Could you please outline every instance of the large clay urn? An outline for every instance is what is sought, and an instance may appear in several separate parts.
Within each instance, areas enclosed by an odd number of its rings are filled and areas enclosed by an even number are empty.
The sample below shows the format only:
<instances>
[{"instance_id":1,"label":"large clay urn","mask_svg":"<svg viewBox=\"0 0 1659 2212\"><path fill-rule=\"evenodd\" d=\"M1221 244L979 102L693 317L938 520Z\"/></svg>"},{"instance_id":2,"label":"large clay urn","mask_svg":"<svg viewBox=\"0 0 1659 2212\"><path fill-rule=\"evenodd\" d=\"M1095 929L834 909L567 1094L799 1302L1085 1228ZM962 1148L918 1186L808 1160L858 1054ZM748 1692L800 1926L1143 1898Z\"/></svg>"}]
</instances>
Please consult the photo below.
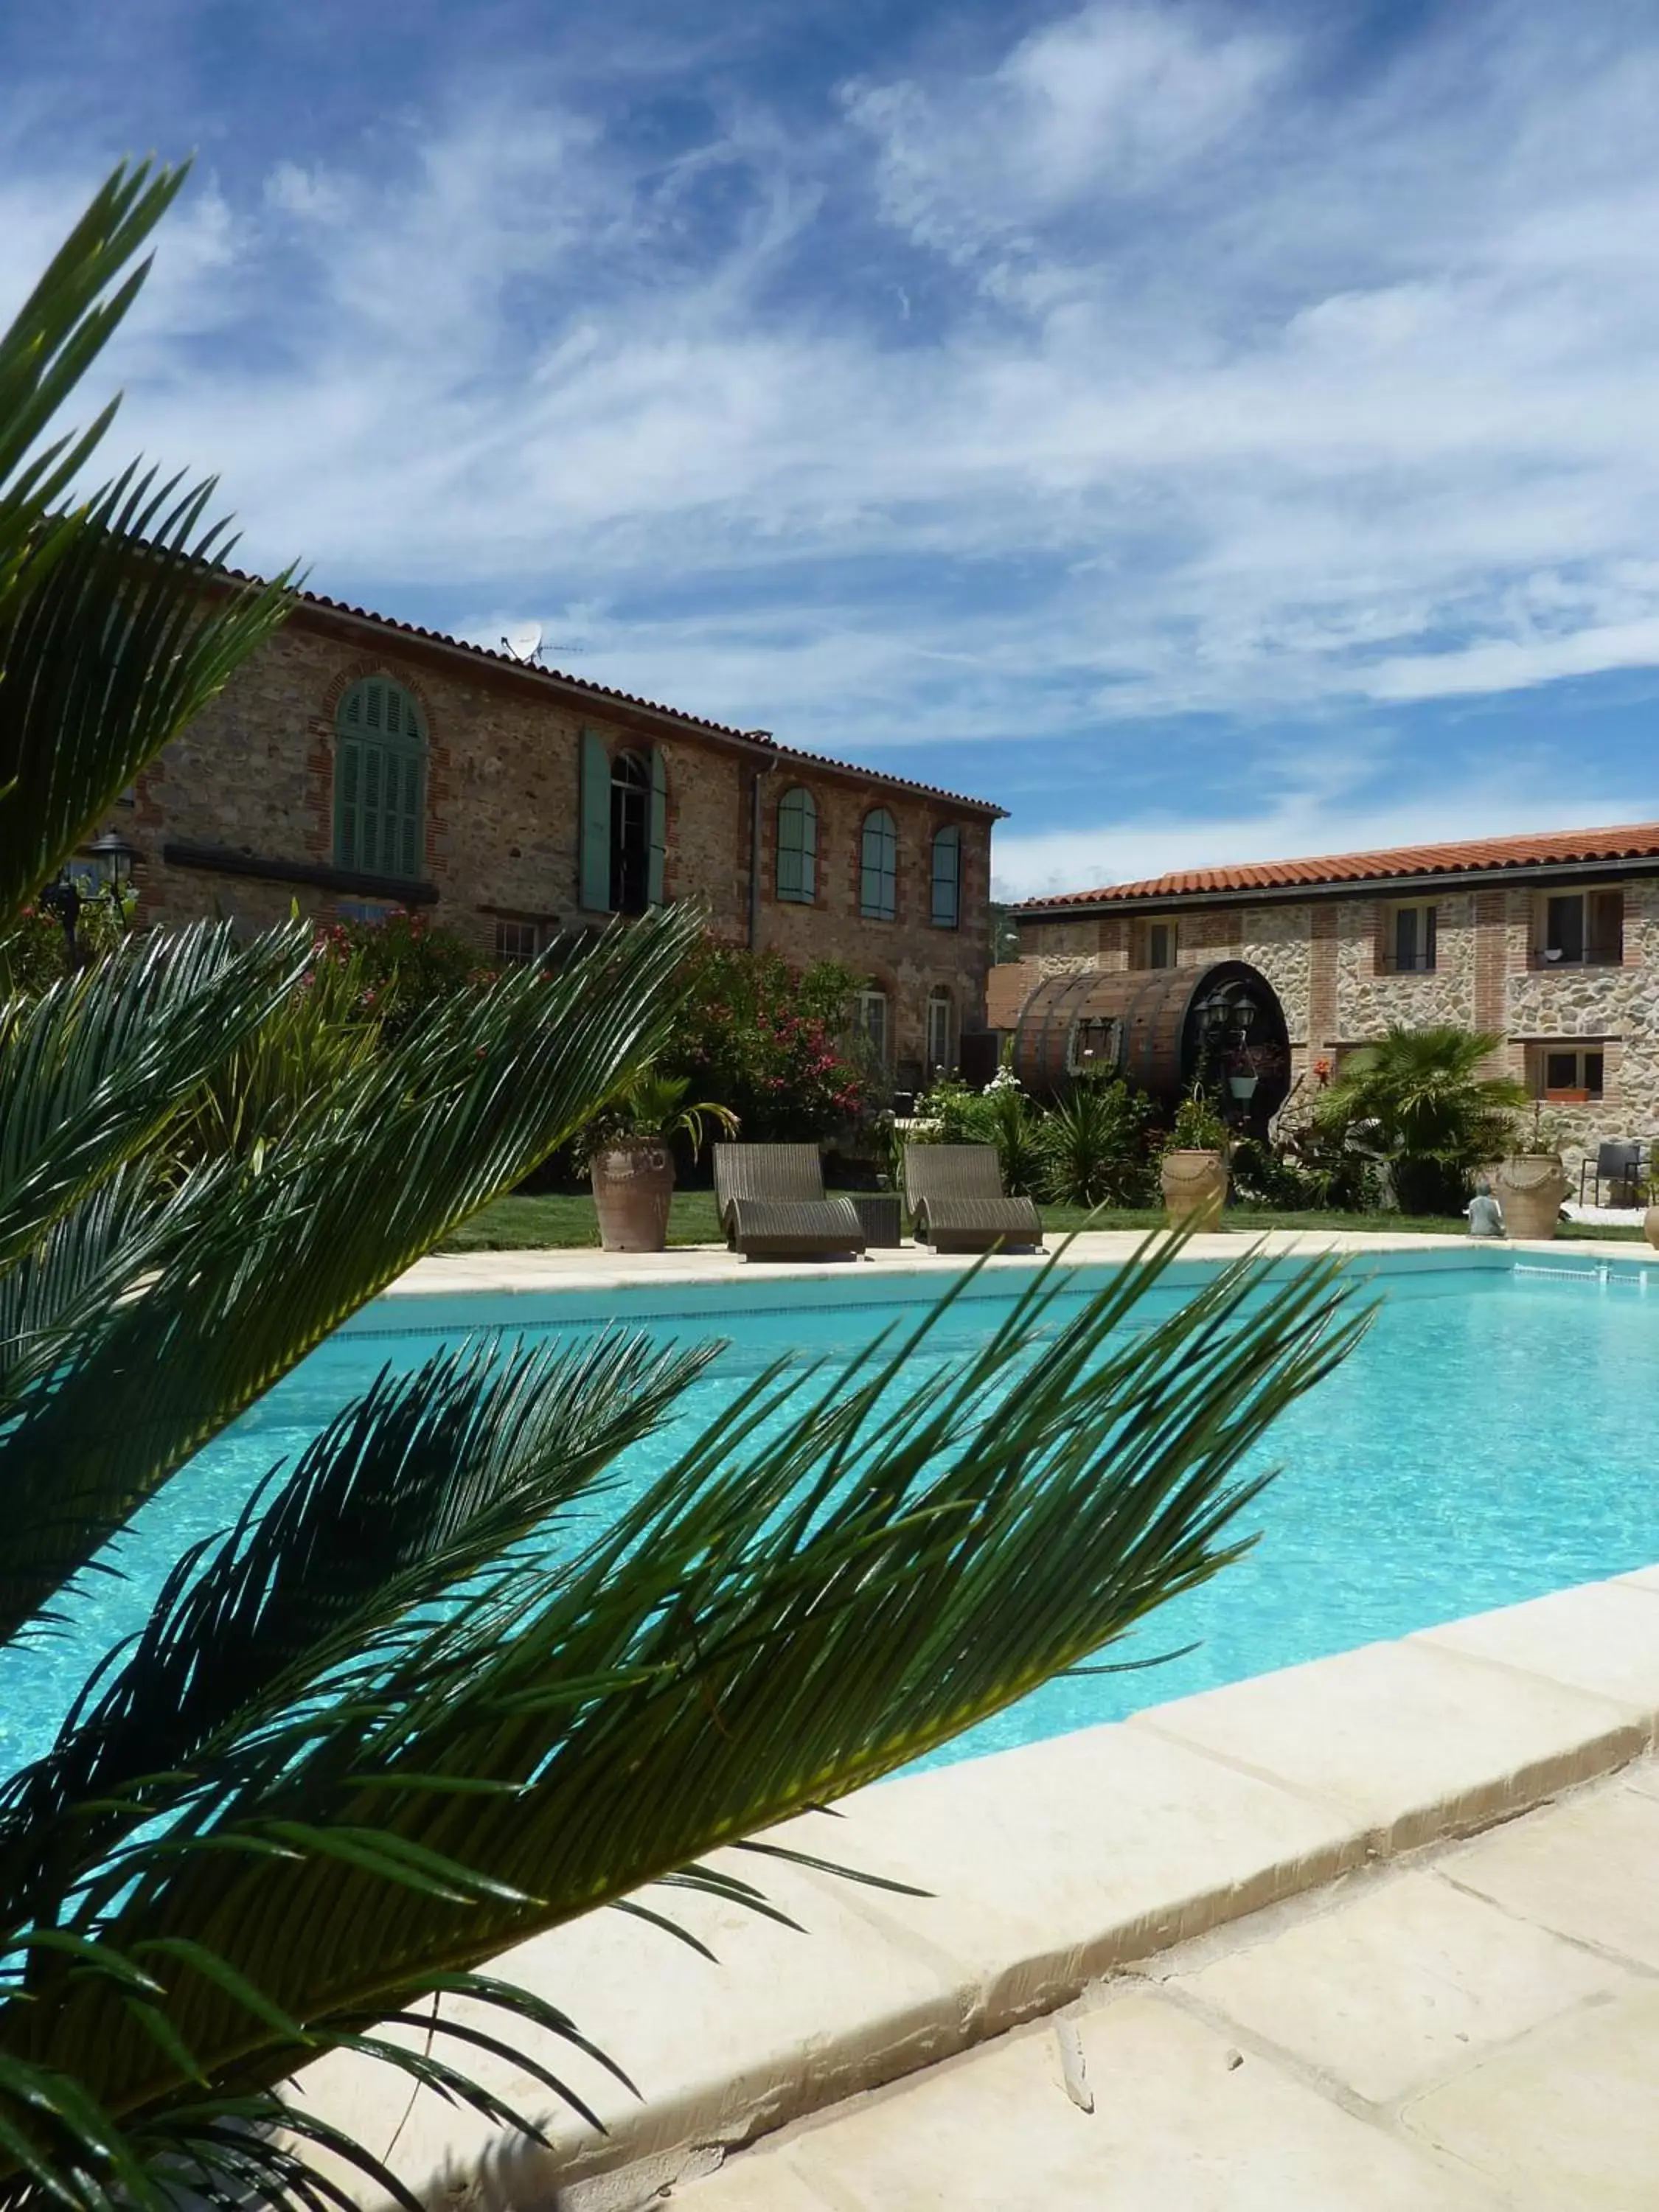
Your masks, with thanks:
<instances>
[{"instance_id":1,"label":"large clay urn","mask_svg":"<svg viewBox=\"0 0 1659 2212\"><path fill-rule=\"evenodd\" d=\"M1228 1192L1230 1175L1225 1154L1213 1150L1174 1149L1164 1152L1160 1172L1161 1188L1168 1219L1171 1227L1213 1228L1218 1226Z\"/></svg>"},{"instance_id":2,"label":"large clay urn","mask_svg":"<svg viewBox=\"0 0 1659 2212\"><path fill-rule=\"evenodd\" d=\"M1505 1230L1510 1238L1545 1240L1555 1237L1560 1207L1569 1188L1560 1156L1553 1152L1510 1156L1499 1163L1492 1177L1492 1188L1502 1209Z\"/></svg>"},{"instance_id":3,"label":"large clay urn","mask_svg":"<svg viewBox=\"0 0 1659 2212\"><path fill-rule=\"evenodd\" d=\"M669 1146L658 1139L634 1139L619 1141L593 1153L590 1162L590 1177L603 1248L610 1251L639 1252L660 1251L665 1249L670 1206L674 1186L674 1165Z\"/></svg>"},{"instance_id":4,"label":"large clay urn","mask_svg":"<svg viewBox=\"0 0 1659 2212\"><path fill-rule=\"evenodd\" d=\"M1651 1205L1645 1210L1643 1225L1647 1240L1656 1249L1659 1251L1659 1205Z\"/></svg>"}]
</instances>

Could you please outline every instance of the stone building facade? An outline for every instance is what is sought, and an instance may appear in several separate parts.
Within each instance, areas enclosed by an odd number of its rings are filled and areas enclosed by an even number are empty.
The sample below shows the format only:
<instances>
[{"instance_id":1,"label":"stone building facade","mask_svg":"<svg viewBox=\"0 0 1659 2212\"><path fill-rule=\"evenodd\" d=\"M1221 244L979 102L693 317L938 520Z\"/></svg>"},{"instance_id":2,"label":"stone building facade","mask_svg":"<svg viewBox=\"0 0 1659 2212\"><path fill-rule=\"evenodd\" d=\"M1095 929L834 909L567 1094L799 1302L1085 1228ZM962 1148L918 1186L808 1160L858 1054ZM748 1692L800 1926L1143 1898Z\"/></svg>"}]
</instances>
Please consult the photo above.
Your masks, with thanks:
<instances>
[{"instance_id":1,"label":"stone building facade","mask_svg":"<svg viewBox=\"0 0 1659 2212\"><path fill-rule=\"evenodd\" d=\"M778 744L769 733L726 726L330 601L302 594L288 621L142 777L115 824L135 848L141 920L173 922L218 913L260 927L301 909L323 918L372 919L401 908L421 910L501 960L530 958L556 934L662 901L696 901L724 942L778 951L797 964L832 957L864 979L856 1017L901 1085L955 1060L963 1031L981 1029L990 949L989 848L995 805Z\"/></svg>"},{"instance_id":2,"label":"stone building facade","mask_svg":"<svg viewBox=\"0 0 1659 2212\"><path fill-rule=\"evenodd\" d=\"M1285 1010L1296 1079L1399 1024L1413 1028L1444 1022L1500 1036L1493 1068L1520 1079L1563 1133L1571 1171L1601 1140L1659 1140L1659 823L1203 870L1030 902L1014 910L1022 953L1018 969L993 971L992 1021L1006 1027L1036 981L1057 971L1247 960L1270 980Z\"/></svg>"}]
</instances>

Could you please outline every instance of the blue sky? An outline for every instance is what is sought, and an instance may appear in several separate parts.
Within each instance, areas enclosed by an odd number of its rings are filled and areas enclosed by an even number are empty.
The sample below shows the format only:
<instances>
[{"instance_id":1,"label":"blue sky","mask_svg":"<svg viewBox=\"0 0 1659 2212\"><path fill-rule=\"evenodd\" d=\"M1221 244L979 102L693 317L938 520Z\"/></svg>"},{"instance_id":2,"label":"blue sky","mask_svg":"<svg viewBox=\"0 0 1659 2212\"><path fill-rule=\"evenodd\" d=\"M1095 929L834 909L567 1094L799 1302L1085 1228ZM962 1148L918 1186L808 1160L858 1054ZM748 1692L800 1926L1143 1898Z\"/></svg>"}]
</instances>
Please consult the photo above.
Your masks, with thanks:
<instances>
[{"instance_id":1,"label":"blue sky","mask_svg":"<svg viewBox=\"0 0 1659 2212\"><path fill-rule=\"evenodd\" d=\"M554 664L744 726L1002 800L997 876L1015 896L1212 861L1659 814L1659 9L1616 0L1077 5L660 1L404 0L65 0L0 12L0 313L109 162L132 151L198 155L143 305L106 364L128 396L115 447L220 471L253 565L302 558L316 588L490 642L541 629Z\"/></svg>"}]
</instances>

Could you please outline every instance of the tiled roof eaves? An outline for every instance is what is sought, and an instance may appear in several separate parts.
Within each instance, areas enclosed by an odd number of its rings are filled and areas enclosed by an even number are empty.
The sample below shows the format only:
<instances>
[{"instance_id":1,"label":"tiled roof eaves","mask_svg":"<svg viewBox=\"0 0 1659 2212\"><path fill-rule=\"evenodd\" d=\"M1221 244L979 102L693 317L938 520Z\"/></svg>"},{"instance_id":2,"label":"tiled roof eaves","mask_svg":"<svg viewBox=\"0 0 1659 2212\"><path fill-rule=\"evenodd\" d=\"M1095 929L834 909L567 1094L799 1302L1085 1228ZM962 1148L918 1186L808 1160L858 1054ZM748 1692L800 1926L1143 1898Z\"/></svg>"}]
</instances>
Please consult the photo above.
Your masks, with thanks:
<instances>
[{"instance_id":1,"label":"tiled roof eaves","mask_svg":"<svg viewBox=\"0 0 1659 2212\"><path fill-rule=\"evenodd\" d=\"M779 744L770 735L744 730L559 671L520 660L514 656L309 591L297 590L294 596L303 606L359 621L487 662L507 673L530 679L539 679L562 690L615 703L631 711L670 721L783 760L791 759L890 787L942 799L994 819L1006 818L1006 811L992 803L875 769ZM241 571L230 571L232 575L248 581Z\"/></svg>"},{"instance_id":2,"label":"tiled roof eaves","mask_svg":"<svg viewBox=\"0 0 1659 2212\"><path fill-rule=\"evenodd\" d=\"M1613 872L1637 861L1659 862L1659 823L1601 830L1558 833L1553 837L1474 842L1466 846L1407 848L1370 854L1174 872L1165 877L1027 900L1012 910L1033 919L1054 918L1105 908L1237 903L1242 897L1265 903L1397 885L1441 889L1496 874L1524 880Z\"/></svg>"},{"instance_id":3,"label":"tiled roof eaves","mask_svg":"<svg viewBox=\"0 0 1659 2212\"><path fill-rule=\"evenodd\" d=\"M1007 819L1007 811L996 804L862 764L849 763L793 746L777 744L774 747L780 764L793 762L921 795L936 799L994 819Z\"/></svg>"}]
</instances>

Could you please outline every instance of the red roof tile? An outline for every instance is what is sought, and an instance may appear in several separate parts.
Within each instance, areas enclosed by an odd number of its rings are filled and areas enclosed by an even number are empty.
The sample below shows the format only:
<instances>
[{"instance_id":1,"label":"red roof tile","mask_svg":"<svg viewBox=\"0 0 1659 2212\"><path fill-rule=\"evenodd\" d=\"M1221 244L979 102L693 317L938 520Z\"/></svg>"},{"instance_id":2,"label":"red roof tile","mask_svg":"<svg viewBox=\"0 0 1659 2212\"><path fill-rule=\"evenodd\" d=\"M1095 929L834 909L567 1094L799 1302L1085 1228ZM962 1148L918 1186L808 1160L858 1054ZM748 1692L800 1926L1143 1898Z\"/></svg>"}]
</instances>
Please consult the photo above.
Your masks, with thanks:
<instances>
[{"instance_id":1,"label":"red roof tile","mask_svg":"<svg viewBox=\"0 0 1659 2212\"><path fill-rule=\"evenodd\" d=\"M943 799L1006 819L1006 811L990 802L858 763L847 763L776 743L771 732L744 730L586 679L429 629L390 617L363 607L298 588L293 596L305 605L372 623L376 626L469 654L530 677L538 677L594 697L673 720L691 727L775 750L781 757L806 762L869 779L882 785ZM262 581L234 568L227 573L240 580Z\"/></svg>"},{"instance_id":2,"label":"red roof tile","mask_svg":"<svg viewBox=\"0 0 1659 2212\"><path fill-rule=\"evenodd\" d=\"M1176 898L1189 895L1334 886L1345 884L1606 860L1659 859L1659 822L1398 848L1343 854L1175 872L1156 878L1024 901L1019 910L1069 908L1121 901Z\"/></svg>"}]
</instances>

